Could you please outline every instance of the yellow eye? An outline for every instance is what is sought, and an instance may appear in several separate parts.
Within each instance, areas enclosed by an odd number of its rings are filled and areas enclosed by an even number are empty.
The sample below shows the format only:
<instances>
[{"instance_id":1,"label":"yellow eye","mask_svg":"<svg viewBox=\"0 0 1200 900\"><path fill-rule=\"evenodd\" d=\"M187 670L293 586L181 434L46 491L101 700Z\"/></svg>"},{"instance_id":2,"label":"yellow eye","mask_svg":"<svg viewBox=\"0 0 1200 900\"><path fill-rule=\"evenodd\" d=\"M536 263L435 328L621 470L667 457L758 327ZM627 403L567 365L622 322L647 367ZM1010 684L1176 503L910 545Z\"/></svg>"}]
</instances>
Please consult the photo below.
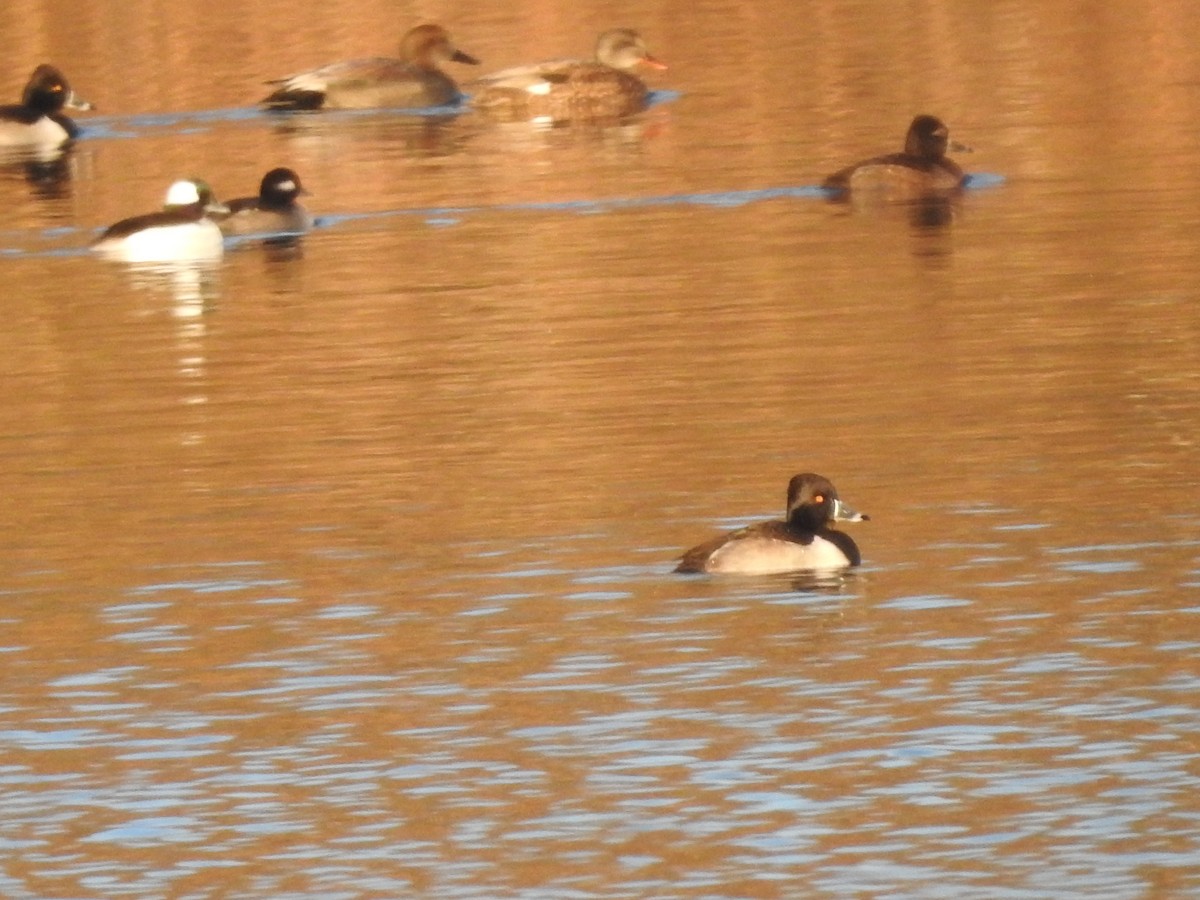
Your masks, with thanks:
<instances>
[{"instance_id":1,"label":"yellow eye","mask_svg":"<svg viewBox=\"0 0 1200 900\"><path fill-rule=\"evenodd\" d=\"M819 494L814 495L813 502L818 505L825 502L825 495L817 493Z\"/></svg>"}]
</instances>

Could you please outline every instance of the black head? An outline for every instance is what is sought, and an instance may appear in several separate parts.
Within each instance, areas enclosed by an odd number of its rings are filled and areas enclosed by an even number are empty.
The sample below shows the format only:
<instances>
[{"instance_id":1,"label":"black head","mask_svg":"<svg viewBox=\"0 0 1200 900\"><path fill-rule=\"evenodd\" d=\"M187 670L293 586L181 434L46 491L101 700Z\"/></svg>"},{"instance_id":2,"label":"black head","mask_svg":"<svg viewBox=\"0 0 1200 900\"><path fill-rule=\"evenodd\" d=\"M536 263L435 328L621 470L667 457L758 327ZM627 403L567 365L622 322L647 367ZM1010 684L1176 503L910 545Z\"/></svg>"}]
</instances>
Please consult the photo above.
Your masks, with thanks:
<instances>
[{"instance_id":1,"label":"black head","mask_svg":"<svg viewBox=\"0 0 1200 900\"><path fill-rule=\"evenodd\" d=\"M947 126L937 117L929 115L918 115L913 120L907 132L905 144L905 153L932 160L940 160L945 156L949 142L949 132Z\"/></svg>"},{"instance_id":2,"label":"black head","mask_svg":"<svg viewBox=\"0 0 1200 900\"><path fill-rule=\"evenodd\" d=\"M287 205L293 203L297 197L307 193L298 176L294 171L288 168L281 167L270 170L263 177L260 184L259 199L265 204L276 206Z\"/></svg>"},{"instance_id":3,"label":"black head","mask_svg":"<svg viewBox=\"0 0 1200 900\"><path fill-rule=\"evenodd\" d=\"M76 98L68 82L58 69L48 64L42 64L35 69L25 87L22 96L22 105L46 114L56 113L67 107L78 109L90 109L91 105Z\"/></svg>"},{"instance_id":4,"label":"black head","mask_svg":"<svg viewBox=\"0 0 1200 900\"><path fill-rule=\"evenodd\" d=\"M869 518L855 511L840 501L835 487L826 477L812 473L801 473L789 480L786 517L789 525L801 530L816 532L836 520L859 521Z\"/></svg>"}]
</instances>

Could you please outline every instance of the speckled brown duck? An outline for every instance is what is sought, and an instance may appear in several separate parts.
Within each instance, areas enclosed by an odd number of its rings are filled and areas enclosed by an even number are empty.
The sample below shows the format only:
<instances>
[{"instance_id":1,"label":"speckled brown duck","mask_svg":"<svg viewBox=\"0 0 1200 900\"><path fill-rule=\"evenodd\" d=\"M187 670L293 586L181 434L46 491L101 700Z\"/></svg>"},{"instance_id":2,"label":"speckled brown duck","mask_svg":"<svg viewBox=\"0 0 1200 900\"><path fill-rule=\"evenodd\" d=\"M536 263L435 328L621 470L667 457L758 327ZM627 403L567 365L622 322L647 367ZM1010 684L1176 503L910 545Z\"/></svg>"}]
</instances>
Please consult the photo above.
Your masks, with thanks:
<instances>
[{"instance_id":1,"label":"speckled brown duck","mask_svg":"<svg viewBox=\"0 0 1200 900\"><path fill-rule=\"evenodd\" d=\"M632 29L618 28L602 32L597 41L594 58L590 60L568 59L550 61L503 70L478 80L467 86L475 108L496 118L508 120L531 119L557 121L620 119L645 109L649 92L646 84L632 72L640 65L663 70L667 66L650 54L642 37Z\"/></svg>"}]
</instances>

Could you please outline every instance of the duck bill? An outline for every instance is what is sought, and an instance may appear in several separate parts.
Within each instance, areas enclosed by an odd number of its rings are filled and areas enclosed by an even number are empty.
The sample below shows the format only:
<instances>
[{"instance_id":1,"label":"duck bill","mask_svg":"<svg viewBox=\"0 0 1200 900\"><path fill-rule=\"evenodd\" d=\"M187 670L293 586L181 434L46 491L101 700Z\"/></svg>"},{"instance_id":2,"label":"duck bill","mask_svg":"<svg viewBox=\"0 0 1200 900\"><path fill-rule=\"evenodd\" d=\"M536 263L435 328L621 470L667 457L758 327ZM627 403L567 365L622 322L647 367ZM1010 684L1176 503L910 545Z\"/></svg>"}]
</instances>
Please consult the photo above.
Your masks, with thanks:
<instances>
[{"instance_id":1,"label":"duck bill","mask_svg":"<svg viewBox=\"0 0 1200 900\"><path fill-rule=\"evenodd\" d=\"M473 65L479 65L480 61L474 57L460 50L456 49L450 58L452 61L464 64Z\"/></svg>"},{"instance_id":2,"label":"duck bill","mask_svg":"<svg viewBox=\"0 0 1200 900\"><path fill-rule=\"evenodd\" d=\"M647 54L641 62L648 67L657 70L664 70L668 69L668 65L666 63L651 55Z\"/></svg>"},{"instance_id":3,"label":"duck bill","mask_svg":"<svg viewBox=\"0 0 1200 900\"><path fill-rule=\"evenodd\" d=\"M95 108L89 101L77 96L73 90L71 90L64 104L66 108L79 111L89 111Z\"/></svg>"},{"instance_id":4,"label":"duck bill","mask_svg":"<svg viewBox=\"0 0 1200 900\"><path fill-rule=\"evenodd\" d=\"M966 153L974 152L973 147L955 141L951 141L948 148L951 152Z\"/></svg>"},{"instance_id":5,"label":"duck bill","mask_svg":"<svg viewBox=\"0 0 1200 900\"><path fill-rule=\"evenodd\" d=\"M865 514L861 513L839 500L835 500L833 506L833 511L831 517L834 521L856 522L869 520L869 516Z\"/></svg>"},{"instance_id":6,"label":"duck bill","mask_svg":"<svg viewBox=\"0 0 1200 900\"><path fill-rule=\"evenodd\" d=\"M214 216L225 216L230 214L232 210L225 204L215 199L208 202L204 205L204 211L207 215Z\"/></svg>"}]
</instances>

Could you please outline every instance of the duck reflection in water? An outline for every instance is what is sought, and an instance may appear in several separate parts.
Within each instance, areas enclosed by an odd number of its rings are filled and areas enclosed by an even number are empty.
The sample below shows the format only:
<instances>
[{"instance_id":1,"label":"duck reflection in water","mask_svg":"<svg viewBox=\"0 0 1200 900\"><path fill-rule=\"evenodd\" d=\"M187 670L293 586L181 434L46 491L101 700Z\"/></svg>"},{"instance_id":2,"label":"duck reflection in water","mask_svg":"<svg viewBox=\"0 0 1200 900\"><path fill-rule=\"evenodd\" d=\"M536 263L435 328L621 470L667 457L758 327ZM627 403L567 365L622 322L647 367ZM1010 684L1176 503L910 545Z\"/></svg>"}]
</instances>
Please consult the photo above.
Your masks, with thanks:
<instances>
[{"instance_id":1,"label":"duck reflection in water","mask_svg":"<svg viewBox=\"0 0 1200 900\"><path fill-rule=\"evenodd\" d=\"M0 179L13 182L22 181L30 187L33 196L45 200L60 200L72 195L72 179L75 169L71 147L56 148L48 159L32 159L22 155L15 156L0 154Z\"/></svg>"}]
</instances>

